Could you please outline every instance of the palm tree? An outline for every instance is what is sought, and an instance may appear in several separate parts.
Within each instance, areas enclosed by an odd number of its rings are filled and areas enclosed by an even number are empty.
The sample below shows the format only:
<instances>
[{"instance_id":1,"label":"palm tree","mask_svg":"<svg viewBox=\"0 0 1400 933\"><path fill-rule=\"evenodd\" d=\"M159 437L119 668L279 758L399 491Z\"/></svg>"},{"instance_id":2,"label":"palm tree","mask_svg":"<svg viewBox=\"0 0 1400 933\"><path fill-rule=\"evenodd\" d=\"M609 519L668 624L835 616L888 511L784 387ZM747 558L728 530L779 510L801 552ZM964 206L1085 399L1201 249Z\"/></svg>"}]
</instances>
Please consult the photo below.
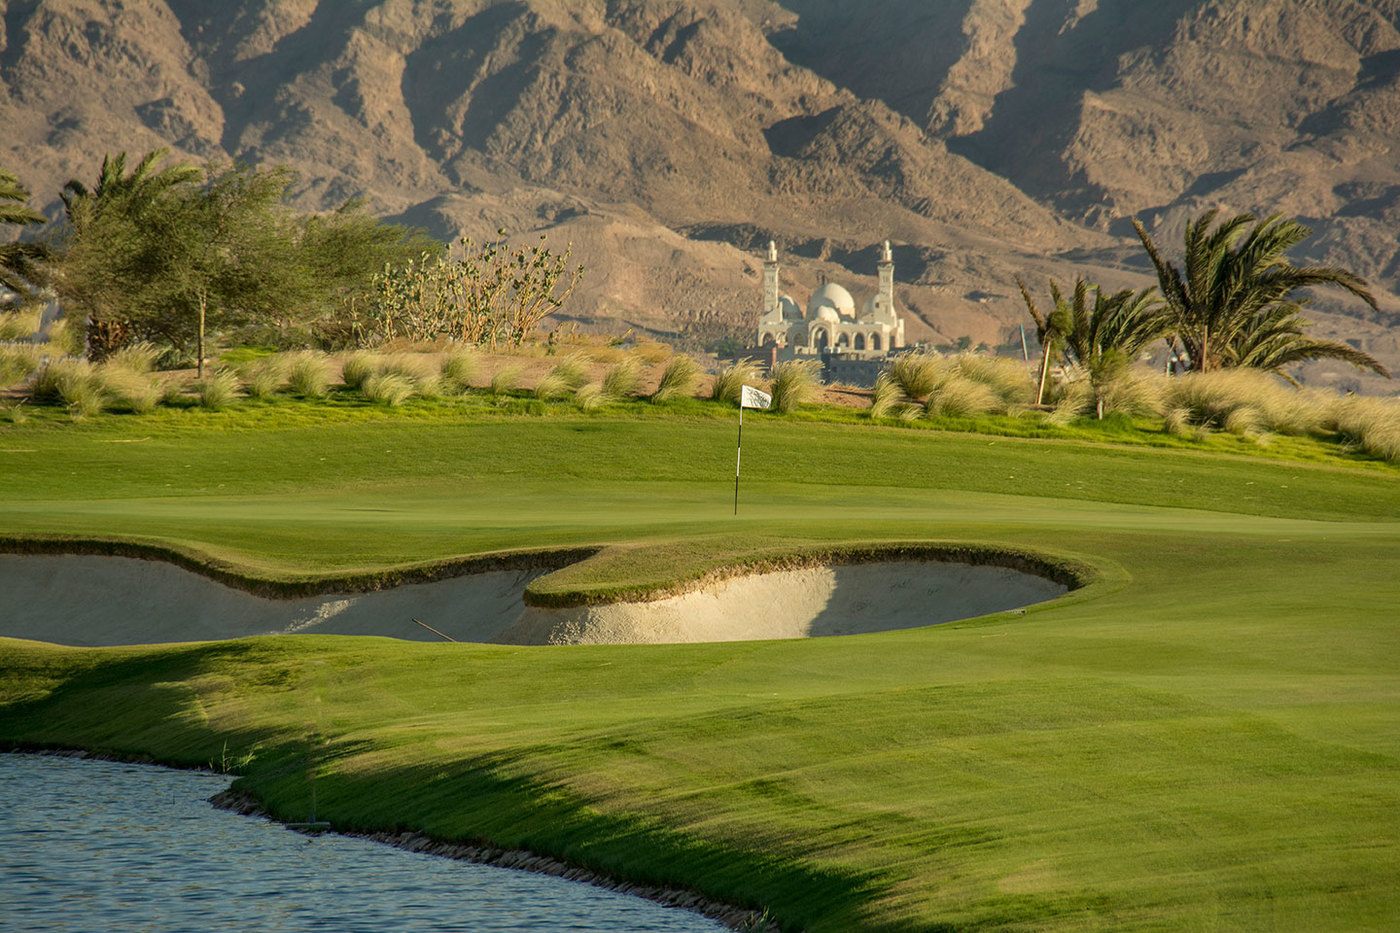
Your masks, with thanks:
<instances>
[{"instance_id":1,"label":"palm tree","mask_svg":"<svg viewBox=\"0 0 1400 933\"><path fill-rule=\"evenodd\" d=\"M1022 293L1039 332L1049 336L1041 338L1047 349L1042 368L1042 394L1051 346L1059 349L1066 365L1080 369L1090 380L1098 418L1103 418L1104 401L1110 386L1149 343L1161 337L1171 329L1172 321L1155 289L1148 288L1137 292L1127 289L1109 294L1081 277L1076 279L1071 297L1067 298L1054 280L1049 284L1055 311L1043 316L1022 284Z\"/></svg>"},{"instance_id":2,"label":"palm tree","mask_svg":"<svg viewBox=\"0 0 1400 933\"><path fill-rule=\"evenodd\" d=\"M31 300L46 280L46 271L42 265L52 256L49 247L42 243L16 241L0 244L0 297L9 292L9 297L0 302L0 309ZM46 217L28 207L29 192L13 173L0 169L0 226L28 226L46 223Z\"/></svg>"},{"instance_id":3,"label":"palm tree","mask_svg":"<svg viewBox=\"0 0 1400 933\"><path fill-rule=\"evenodd\" d=\"M1301 312L1307 300L1298 291L1323 285L1341 288L1376 308L1376 299L1363 279L1343 268L1331 266L1295 266L1284 254L1311 234L1306 226L1276 214L1259 221L1252 214L1240 214L1215 224L1218 212L1212 209L1189 223L1184 236L1184 270L1165 260L1142 224L1134 218L1133 225L1155 269L1165 302L1174 320L1174 333L1187 351L1189 368L1200 372L1219 367L1250 366L1276 371L1289 364L1319 358L1337 358L1388 376L1386 369L1371 356L1344 344L1308 337Z\"/></svg>"},{"instance_id":4,"label":"palm tree","mask_svg":"<svg viewBox=\"0 0 1400 933\"><path fill-rule=\"evenodd\" d=\"M1043 406L1051 355L1059 350L1065 334L1071 325L1068 313L1057 299L1054 309L1047 315L1042 314L1021 278L1016 275L1016 281L1024 301L1036 327L1037 338L1042 348L1042 355L1036 404ZM1052 292L1056 288L1052 283Z\"/></svg>"}]
</instances>

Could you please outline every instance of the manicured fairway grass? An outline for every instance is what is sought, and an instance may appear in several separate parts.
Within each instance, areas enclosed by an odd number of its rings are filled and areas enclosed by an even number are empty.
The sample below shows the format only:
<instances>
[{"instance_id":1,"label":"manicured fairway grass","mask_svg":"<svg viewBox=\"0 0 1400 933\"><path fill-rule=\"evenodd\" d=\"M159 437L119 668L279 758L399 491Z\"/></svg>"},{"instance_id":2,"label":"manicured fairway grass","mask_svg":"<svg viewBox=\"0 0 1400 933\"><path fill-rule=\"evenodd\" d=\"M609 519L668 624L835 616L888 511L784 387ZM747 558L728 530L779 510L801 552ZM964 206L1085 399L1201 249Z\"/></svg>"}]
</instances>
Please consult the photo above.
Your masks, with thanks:
<instances>
[{"instance_id":1,"label":"manicured fairway grass","mask_svg":"<svg viewBox=\"0 0 1400 933\"><path fill-rule=\"evenodd\" d=\"M704 412L493 417L431 410L394 417L295 416L279 423L254 410L22 425L0 431L0 534L157 540L274 579L363 570L510 548L604 544L598 556L537 582L539 591L610 593L667 584L726 563L803 547L874 541L986 542L1069 558L1093 568L1097 582L1061 601L1016 614L899 633L782 643L523 649L307 636L158 649L73 650L0 640L0 741L74 745L193 764L242 760L243 783L284 817L305 818L314 769L318 815L348 827L406 828L539 849L637 880L682 884L727 901L764 907L790 928L1269 926L1348 929L1393 927L1400 908L1400 468L1233 453L754 418L746 427L744 509L731 517L733 423Z\"/></svg>"}]
</instances>

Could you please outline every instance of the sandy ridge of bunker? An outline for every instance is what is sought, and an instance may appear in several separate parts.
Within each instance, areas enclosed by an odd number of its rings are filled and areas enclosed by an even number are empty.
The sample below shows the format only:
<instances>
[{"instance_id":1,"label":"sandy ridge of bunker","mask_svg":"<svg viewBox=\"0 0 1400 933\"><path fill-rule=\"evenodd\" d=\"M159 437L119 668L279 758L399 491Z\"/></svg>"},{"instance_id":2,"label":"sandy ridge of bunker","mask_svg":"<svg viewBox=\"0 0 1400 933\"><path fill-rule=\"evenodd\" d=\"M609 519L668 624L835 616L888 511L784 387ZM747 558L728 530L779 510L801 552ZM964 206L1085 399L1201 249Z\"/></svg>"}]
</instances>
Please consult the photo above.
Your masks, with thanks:
<instances>
[{"instance_id":1,"label":"sandy ridge of bunker","mask_svg":"<svg viewBox=\"0 0 1400 933\"><path fill-rule=\"evenodd\" d=\"M277 599L245 592L168 563L130 557L48 554L0 554L0 635L77 646L102 646L216 640L268 634L374 635L425 641L443 640L415 619L459 641L523 645L669 643L813 637L913 628L1027 606L1063 595L1069 587L1021 569L951 562L898 560L816 566L735 576L659 600L564 608L526 606L525 587L547 570L496 570L368 592Z\"/></svg>"}]
</instances>

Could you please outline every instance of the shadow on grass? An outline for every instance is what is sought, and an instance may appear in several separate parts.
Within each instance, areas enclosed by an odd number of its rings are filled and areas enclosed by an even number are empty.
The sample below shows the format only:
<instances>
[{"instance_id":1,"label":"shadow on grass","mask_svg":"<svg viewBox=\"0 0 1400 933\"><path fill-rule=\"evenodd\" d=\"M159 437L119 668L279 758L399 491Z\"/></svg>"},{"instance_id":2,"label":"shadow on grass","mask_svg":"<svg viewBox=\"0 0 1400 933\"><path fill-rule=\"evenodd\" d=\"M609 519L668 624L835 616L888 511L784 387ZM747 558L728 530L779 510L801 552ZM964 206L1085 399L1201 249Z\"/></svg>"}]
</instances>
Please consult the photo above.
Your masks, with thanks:
<instances>
[{"instance_id":1,"label":"shadow on grass","mask_svg":"<svg viewBox=\"0 0 1400 933\"><path fill-rule=\"evenodd\" d=\"M238 670L240 690L293 691L305 685L293 658L280 665L267 646L253 641L184 646L133 656L104 657L105 652L6 652L3 680L42 679L53 687L0 707L0 749L76 749L127 760L242 772L234 788L253 794L276 819L301 822L311 813L345 832L419 832L444 841L532 851L634 884L692 890L715 901L769 912L786 929L855 927L882 886L875 877L823 869L751 845L711 841L668 829L646 816L646 800L637 800L638 815L606 815L557 786L520 776L525 753L504 753L446 762L414 763L415 750L330 734L320 737L293 715L285 725L217 730L205 718L193 681ZM394 756L408 763L379 763Z\"/></svg>"}]
</instances>

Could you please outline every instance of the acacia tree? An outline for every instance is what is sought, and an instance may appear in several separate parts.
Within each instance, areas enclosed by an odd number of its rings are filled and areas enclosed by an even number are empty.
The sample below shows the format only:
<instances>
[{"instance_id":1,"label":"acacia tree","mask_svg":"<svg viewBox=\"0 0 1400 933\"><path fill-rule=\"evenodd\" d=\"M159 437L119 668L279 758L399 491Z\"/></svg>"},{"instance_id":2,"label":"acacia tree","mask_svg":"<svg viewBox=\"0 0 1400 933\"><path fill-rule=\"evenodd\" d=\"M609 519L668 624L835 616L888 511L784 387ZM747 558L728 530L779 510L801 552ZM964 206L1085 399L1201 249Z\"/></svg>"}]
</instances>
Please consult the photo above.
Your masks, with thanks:
<instances>
[{"instance_id":1,"label":"acacia tree","mask_svg":"<svg viewBox=\"0 0 1400 933\"><path fill-rule=\"evenodd\" d=\"M98 360L129 342L143 339L167 348L179 356L193 355L202 372L206 334L284 345L333 344L348 331L350 310L373 293L374 270L415 250L431 249L433 244L421 234L375 221L353 204L324 217L300 215L285 204L292 176L286 169L257 170L243 165L195 167L178 163L162 167L164 151L150 153L128 172L124 154L107 158L93 189L74 181L63 192L69 216L68 250L63 262L60 293L68 308L87 317L89 356Z\"/></svg>"},{"instance_id":2,"label":"acacia tree","mask_svg":"<svg viewBox=\"0 0 1400 933\"><path fill-rule=\"evenodd\" d=\"M1142 224L1134 218L1133 225L1155 269L1162 293L1173 320L1173 335L1185 347L1188 367L1196 371L1235 366L1252 366L1277 372L1290 363L1332 357L1388 376L1384 367L1373 357L1346 344L1310 337L1301 313L1308 299L1298 293L1314 287L1337 287L1354 294L1374 309L1377 302L1364 280L1339 266L1295 266L1285 254L1311 234L1306 226L1276 214L1259 221L1252 214L1240 214L1215 224L1219 212L1211 210L1190 221L1185 231L1183 268L1166 260Z\"/></svg>"},{"instance_id":3,"label":"acacia tree","mask_svg":"<svg viewBox=\"0 0 1400 933\"><path fill-rule=\"evenodd\" d=\"M172 271L161 253L166 245L165 212L173 210L198 181L200 173L195 166L179 163L161 167L168 150L160 149L148 153L128 172L125 152L104 157L96 183L90 187L78 180L69 181L61 193L67 220L66 247L56 287L66 313L86 320L87 353L97 361L137 338L139 310L147 289Z\"/></svg>"},{"instance_id":4,"label":"acacia tree","mask_svg":"<svg viewBox=\"0 0 1400 933\"><path fill-rule=\"evenodd\" d=\"M0 243L0 311L12 310L34 299L47 279L46 263L52 256L47 243L15 241ZM46 223L46 217L28 206L29 193L14 174L0 168L0 227L13 226L26 227Z\"/></svg>"}]
</instances>

